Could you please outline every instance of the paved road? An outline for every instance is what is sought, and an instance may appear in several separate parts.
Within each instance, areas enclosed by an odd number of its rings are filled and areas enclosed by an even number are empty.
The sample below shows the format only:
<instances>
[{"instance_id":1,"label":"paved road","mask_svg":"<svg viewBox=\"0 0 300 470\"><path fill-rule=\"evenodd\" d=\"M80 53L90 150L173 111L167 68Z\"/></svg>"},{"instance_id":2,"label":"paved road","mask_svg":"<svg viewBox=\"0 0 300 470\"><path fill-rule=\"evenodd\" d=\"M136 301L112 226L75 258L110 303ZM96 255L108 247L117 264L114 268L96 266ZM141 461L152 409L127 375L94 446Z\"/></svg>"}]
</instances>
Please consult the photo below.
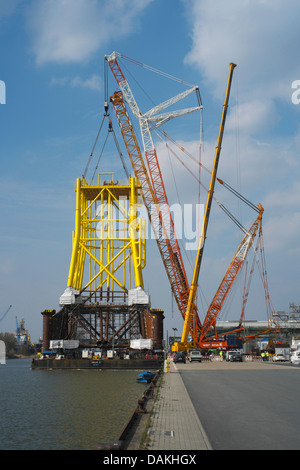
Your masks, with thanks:
<instances>
[{"instance_id":1,"label":"paved road","mask_svg":"<svg viewBox=\"0 0 300 470\"><path fill-rule=\"evenodd\" d=\"M300 368L282 366L265 363L223 363L196 363L177 366L204 429L214 450L300 450Z\"/></svg>"}]
</instances>

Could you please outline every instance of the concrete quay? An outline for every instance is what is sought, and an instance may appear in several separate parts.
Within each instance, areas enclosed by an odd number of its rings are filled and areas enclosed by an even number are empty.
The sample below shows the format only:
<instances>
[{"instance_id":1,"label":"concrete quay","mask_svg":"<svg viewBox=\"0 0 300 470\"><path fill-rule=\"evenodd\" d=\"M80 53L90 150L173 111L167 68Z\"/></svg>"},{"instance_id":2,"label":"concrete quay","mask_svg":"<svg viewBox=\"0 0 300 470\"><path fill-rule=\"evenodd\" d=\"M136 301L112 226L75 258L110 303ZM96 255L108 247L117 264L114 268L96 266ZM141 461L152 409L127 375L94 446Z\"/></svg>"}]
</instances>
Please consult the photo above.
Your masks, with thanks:
<instances>
[{"instance_id":1,"label":"concrete quay","mask_svg":"<svg viewBox=\"0 0 300 470\"><path fill-rule=\"evenodd\" d=\"M174 364L171 360L170 373L163 373L160 384L156 393L156 397L147 404L147 412L140 419L133 437L126 448L128 450L162 450L166 451L179 450L213 450L212 446L197 413L184 384L180 371L201 374L201 371L239 371L265 373L278 370L287 372L289 370L298 375L299 367L294 368L289 364L277 364L258 360L236 363L215 360L200 363ZM139 446L142 440L143 445Z\"/></svg>"},{"instance_id":2,"label":"concrete quay","mask_svg":"<svg viewBox=\"0 0 300 470\"><path fill-rule=\"evenodd\" d=\"M184 385L178 369L175 364L171 361L170 368L170 373L163 373L160 383L156 391L155 397L147 401L145 408L145 413L138 414L133 424L130 434L126 439L122 448L126 450L206 450L211 450L211 446Z\"/></svg>"},{"instance_id":3,"label":"concrete quay","mask_svg":"<svg viewBox=\"0 0 300 470\"><path fill-rule=\"evenodd\" d=\"M153 406L148 434L149 442L147 448L149 450L211 450L211 446L184 385L179 372L175 364L171 360L170 369L170 373L165 373L163 377L163 382L158 391L158 397Z\"/></svg>"}]
</instances>

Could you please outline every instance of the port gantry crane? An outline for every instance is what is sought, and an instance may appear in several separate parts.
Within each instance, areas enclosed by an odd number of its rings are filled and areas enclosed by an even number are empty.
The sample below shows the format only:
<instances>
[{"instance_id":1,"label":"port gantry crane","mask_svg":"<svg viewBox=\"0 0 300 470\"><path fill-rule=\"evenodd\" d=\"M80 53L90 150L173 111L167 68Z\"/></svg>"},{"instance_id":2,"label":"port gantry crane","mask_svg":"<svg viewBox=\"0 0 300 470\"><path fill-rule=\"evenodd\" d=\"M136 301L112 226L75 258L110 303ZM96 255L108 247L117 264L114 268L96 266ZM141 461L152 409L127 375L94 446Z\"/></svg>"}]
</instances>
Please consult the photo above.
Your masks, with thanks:
<instances>
[{"instance_id":1,"label":"port gantry crane","mask_svg":"<svg viewBox=\"0 0 300 470\"><path fill-rule=\"evenodd\" d=\"M189 286L174 225L158 160L151 132L151 126L157 128L171 119L196 111L202 108L201 100L198 87L194 86L155 107L143 114L140 110L128 83L119 64L118 57L125 57L115 52L105 58L120 88L121 92L115 92L111 98L117 117L125 144L136 176L142 187L142 195L167 275L177 304L182 317L184 318L187 306L189 293ZM163 110L188 96L193 92L197 92L198 106L190 108L158 114ZM124 97L135 117L139 122L148 170L145 165L133 128L124 103ZM201 326L196 306L194 305L193 310L196 325L199 330Z\"/></svg>"}]
</instances>

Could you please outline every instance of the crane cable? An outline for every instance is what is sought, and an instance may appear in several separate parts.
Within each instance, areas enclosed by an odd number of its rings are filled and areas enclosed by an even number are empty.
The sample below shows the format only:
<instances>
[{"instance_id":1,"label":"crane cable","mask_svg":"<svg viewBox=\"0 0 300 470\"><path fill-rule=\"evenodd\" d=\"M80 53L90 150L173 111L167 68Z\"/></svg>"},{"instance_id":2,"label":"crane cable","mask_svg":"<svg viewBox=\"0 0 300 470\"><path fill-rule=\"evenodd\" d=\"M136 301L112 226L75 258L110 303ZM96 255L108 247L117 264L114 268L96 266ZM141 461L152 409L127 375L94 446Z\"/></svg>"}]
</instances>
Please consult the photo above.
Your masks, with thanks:
<instances>
[{"instance_id":1,"label":"crane cable","mask_svg":"<svg viewBox=\"0 0 300 470\"><path fill-rule=\"evenodd\" d=\"M233 215L214 195L213 198L218 205L225 213L245 234L248 234L247 230L246 230L243 226ZM167 147L171 152L180 162L192 175L198 182L203 188L207 193L209 191L206 187L199 179L184 163L173 150L169 147L167 143L166 144ZM253 204L241 195L236 191L235 192L237 197L240 197L245 202L249 203L250 206L258 212L259 212L258 208Z\"/></svg>"},{"instance_id":2,"label":"crane cable","mask_svg":"<svg viewBox=\"0 0 300 470\"><path fill-rule=\"evenodd\" d=\"M109 131L108 131L101 151L95 168L92 178L92 182L94 178L100 162L104 149L105 148L109 133Z\"/></svg>"},{"instance_id":3,"label":"crane cable","mask_svg":"<svg viewBox=\"0 0 300 470\"><path fill-rule=\"evenodd\" d=\"M110 114L109 108L108 91L108 69L107 62L105 59L104 64L104 115L93 146L90 155L84 172L82 177L85 179L90 165L91 160L93 156L104 122L105 118L109 118ZM112 120L109 120L108 132L100 154L93 174L92 181L93 181L95 175L101 159L108 137L109 133L113 134L114 141L121 160L122 165L127 178L129 178L129 173L126 166L117 138L112 125Z\"/></svg>"},{"instance_id":4,"label":"crane cable","mask_svg":"<svg viewBox=\"0 0 300 470\"><path fill-rule=\"evenodd\" d=\"M221 184L227 189L244 202L250 207L258 213L260 212L257 206L256 206L227 183L219 178L216 180ZM179 149L193 160L200 168L204 169L207 173L211 174L211 171L200 162L185 149L173 139L164 131L158 130L166 137L174 143ZM169 147L167 143L165 144L173 154L181 163L192 175L199 183L201 185L208 191L195 175L185 164L175 152Z\"/></svg>"},{"instance_id":5,"label":"crane cable","mask_svg":"<svg viewBox=\"0 0 300 470\"><path fill-rule=\"evenodd\" d=\"M118 56L141 67L161 75L165 77L178 82L184 84L188 86L194 86L178 78L154 68L146 65L140 62L125 56L122 54L118 53ZM207 168L198 160L172 138L167 134L164 130L155 128L151 126L152 128L151 130L157 133L157 130L165 137L172 141L178 148L190 158L199 166L199 172L201 167L202 168L211 175L211 171ZM222 180L217 178L218 182L248 205L257 212L259 212L258 208L243 196ZM245 229L242 225L230 212L228 209L213 196L214 200L216 201L219 206L240 229L246 234L249 232ZM188 169L198 182L208 193L207 187L206 189L202 182L201 184L200 178L197 178L186 166L182 161L170 147L166 144L167 148L176 156L186 169ZM199 90L197 87L197 97L198 103L202 105L201 95Z\"/></svg>"},{"instance_id":6,"label":"crane cable","mask_svg":"<svg viewBox=\"0 0 300 470\"><path fill-rule=\"evenodd\" d=\"M127 57L122 54L118 53L118 57L119 57L142 67L170 79L193 88L195 86L188 83L183 80L166 73L135 60ZM196 164L199 164L199 161L185 149L181 146L173 139L161 128L157 130L170 140L176 145L180 148L180 150L187 154ZM142 86L132 74L125 64L121 61L123 66L134 81L141 90L153 105L157 104L154 101ZM195 91L199 107L203 107L200 91L198 86ZM209 173L212 172L202 164L200 166ZM151 131L156 131L155 125L152 125L150 128ZM201 122L201 126L203 125Z\"/></svg>"},{"instance_id":7,"label":"crane cable","mask_svg":"<svg viewBox=\"0 0 300 470\"><path fill-rule=\"evenodd\" d=\"M86 166L85 170L83 174L83 178L86 179L87 171L88 173L89 166L95 150L100 134L101 131L103 126L104 121L106 116L104 115L96 138L91 152Z\"/></svg>"},{"instance_id":8,"label":"crane cable","mask_svg":"<svg viewBox=\"0 0 300 470\"><path fill-rule=\"evenodd\" d=\"M109 128L109 133L110 131L113 135L114 140L117 150L119 154L124 171L126 175L127 179L129 179L129 175L130 176L122 153L116 136L115 132L112 126L112 121L110 121Z\"/></svg>"},{"instance_id":9,"label":"crane cable","mask_svg":"<svg viewBox=\"0 0 300 470\"><path fill-rule=\"evenodd\" d=\"M229 185L229 184L218 178L217 177L217 181L221 184L227 189L239 198L244 202L250 207L258 213L260 212L257 206L256 206L242 195L237 191Z\"/></svg>"},{"instance_id":10,"label":"crane cable","mask_svg":"<svg viewBox=\"0 0 300 470\"><path fill-rule=\"evenodd\" d=\"M191 87L195 86L185 81L184 80L174 76L155 68L142 63L134 59L125 56L125 55L118 53L118 57L119 57L137 65L143 68L167 78L177 82L190 87Z\"/></svg>"},{"instance_id":11,"label":"crane cable","mask_svg":"<svg viewBox=\"0 0 300 470\"><path fill-rule=\"evenodd\" d=\"M102 129L105 118L109 116L109 112L108 91L108 72L107 61L104 60L104 95L105 93L104 100L104 115L99 129L91 152L84 172L83 174L83 178L86 179L86 177L89 167L92 158Z\"/></svg>"}]
</instances>

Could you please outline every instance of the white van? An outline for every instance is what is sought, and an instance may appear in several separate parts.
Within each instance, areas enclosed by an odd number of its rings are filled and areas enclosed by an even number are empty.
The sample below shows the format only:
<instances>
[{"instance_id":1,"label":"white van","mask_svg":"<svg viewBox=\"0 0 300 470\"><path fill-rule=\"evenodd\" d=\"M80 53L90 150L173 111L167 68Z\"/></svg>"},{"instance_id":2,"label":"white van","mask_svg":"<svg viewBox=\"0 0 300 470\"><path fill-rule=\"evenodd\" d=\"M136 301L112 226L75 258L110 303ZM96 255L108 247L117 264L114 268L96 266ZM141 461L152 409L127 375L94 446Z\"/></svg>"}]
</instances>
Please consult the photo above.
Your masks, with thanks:
<instances>
[{"instance_id":1,"label":"white van","mask_svg":"<svg viewBox=\"0 0 300 470\"><path fill-rule=\"evenodd\" d=\"M188 359L190 362L195 361L201 362L202 360L202 356L200 351L198 350L191 350L189 353Z\"/></svg>"},{"instance_id":2,"label":"white van","mask_svg":"<svg viewBox=\"0 0 300 470\"><path fill-rule=\"evenodd\" d=\"M291 363L296 364L300 364L300 350L296 350L298 351L294 351L291 356L290 361Z\"/></svg>"}]
</instances>

